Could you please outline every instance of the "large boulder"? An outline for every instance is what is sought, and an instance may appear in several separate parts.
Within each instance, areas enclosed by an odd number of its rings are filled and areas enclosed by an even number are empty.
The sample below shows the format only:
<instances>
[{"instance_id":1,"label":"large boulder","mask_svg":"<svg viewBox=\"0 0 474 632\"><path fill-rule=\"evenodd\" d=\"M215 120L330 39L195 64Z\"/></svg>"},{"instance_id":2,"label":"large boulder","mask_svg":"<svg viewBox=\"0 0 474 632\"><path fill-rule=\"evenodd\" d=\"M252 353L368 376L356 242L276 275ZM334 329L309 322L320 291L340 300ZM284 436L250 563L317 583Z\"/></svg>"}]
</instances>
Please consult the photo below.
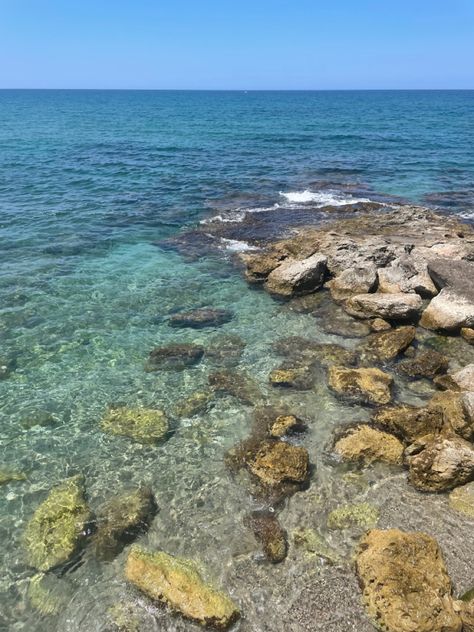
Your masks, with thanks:
<instances>
[{"instance_id":1,"label":"large boulder","mask_svg":"<svg viewBox=\"0 0 474 632\"><path fill-rule=\"evenodd\" d=\"M267 290L273 294L285 297L313 292L322 286L327 272L327 258L323 255L316 253L306 259L300 260L289 258L282 263L269 274L265 285Z\"/></svg>"},{"instance_id":2,"label":"large boulder","mask_svg":"<svg viewBox=\"0 0 474 632\"><path fill-rule=\"evenodd\" d=\"M134 545L131 549L127 559L125 571L126 579L152 600L166 605L186 618L205 626L209 626L222 630L228 629L240 616L239 609L228 596L205 582L192 562L169 555L162 551L150 552Z\"/></svg>"},{"instance_id":3,"label":"large boulder","mask_svg":"<svg viewBox=\"0 0 474 632\"><path fill-rule=\"evenodd\" d=\"M438 295L432 299L427 307L423 312L420 323L424 328L437 331L455 332L463 328L469 328L474 327L474 304L473 300L461 294L459 294L451 288L447 287L442 289Z\"/></svg>"},{"instance_id":4,"label":"large boulder","mask_svg":"<svg viewBox=\"0 0 474 632\"><path fill-rule=\"evenodd\" d=\"M228 322L233 318L233 313L229 310L223 309L201 308L185 312L182 312L172 315L169 320L169 325L178 328L193 328L195 329L209 327L216 327Z\"/></svg>"},{"instance_id":5,"label":"large boulder","mask_svg":"<svg viewBox=\"0 0 474 632\"><path fill-rule=\"evenodd\" d=\"M64 564L73 558L84 544L88 525L92 518L92 514L86 502L84 494L83 477L79 475L65 480L59 485L51 490L48 496L39 506L28 523L24 535L24 541L28 562L32 566L43 572Z\"/></svg>"},{"instance_id":6,"label":"large boulder","mask_svg":"<svg viewBox=\"0 0 474 632\"><path fill-rule=\"evenodd\" d=\"M474 479L474 446L458 436L454 435L449 437L438 436L422 438L407 449L406 454L406 460L409 467L409 480L418 490L430 492L440 492L447 491L464 484Z\"/></svg>"},{"instance_id":7,"label":"large boulder","mask_svg":"<svg viewBox=\"0 0 474 632\"><path fill-rule=\"evenodd\" d=\"M379 279L378 291L386 293L411 293L415 292L424 298L428 298L436 295L438 291L428 272L426 262L424 258L415 254L411 256L406 255L391 262L389 266L379 269L378 273Z\"/></svg>"},{"instance_id":8,"label":"large boulder","mask_svg":"<svg viewBox=\"0 0 474 632\"><path fill-rule=\"evenodd\" d=\"M123 406L110 406L101 421L101 429L105 432L111 434L129 438L139 443L148 444L154 444L166 438L169 430L169 426L167 418L164 412L158 409L136 408L130 408Z\"/></svg>"},{"instance_id":9,"label":"large boulder","mask_svg":"<svg viewBox=\"0 0 474 632\"><path fill-rule=\"evenodd\" d=\"M379 333L373 334L365 345L363 345L363 354L368 357L380 360L391 360L408 348L415 338L416 330L415 326L404 326Z\"/></svg>"},{"instance_id":10,"label":"large boulder","mask_svg":"<svg viewBox=\"0 0 474 632\"><path fill-rule=\"evenodd\" d=\"M462 632L462 622L452 597L452 585L446 569L442 554L436 541L427 534L403 532L397 529L388 530L372 530L362 537L359 544L356 559L356 570L360 581L364 603L369 617L378 628L391 632Z\"/></svg>"},{"instance_id":11,"label":"large boulder","mask_svg":"<svg viewBox=\"0 0 474 632\"><path fill-rule=\"evenodd\" d=\"M372 294L361 294L353 296L344 304L346 311L354 317L366 319L373 318L380 318L392 321L416 321L422 309L423 302L420 296L416 294L394 293L385 293L377 292Z\"/></svg>"},{"instance_id":12,"label":"large boulder","mask_svg":"<svg viewBox=\"0 0 474 632\"><path fill-rule=\"evenodd\" d=\"M339 366L330 366L328 373L328 381L329 385L335 392L339 394L360 402L378 405L388 404L391 400L391 387L393 379L390 375L377 368L362 368L356 369Z\"/></svg>"},{"instance_id":13,"label":"large boulder","mask_svg":"<svg viewBox=\"0 0 474 632\"><path fill-rule=\"evenodd\" d=\"M401 464L403 456L404 447L400 440L391 434L381 431L365 424L361 424L350 429L337 440L334 446L334 450L343 460L353 462L359 462L369 465L377 461L394 464Z\"/></svg>"},{"instance_id":14,"label":"large boulder","mask_svg":"<svg viewBox=\"0 0 474 632\"><path fill-rule=\"evenodd\" d=\"M157 347L150 352L149 357L144 369L148 372L163 370L181 370L196 364L201 360L204 354L204 350L202 346L185 343L169 344L163 347Z\"/></svg>"},{"instance_id":15,"label":"large boulder","mask_svg":"<svg viewBox=\"0 0 474 632\"><path fill-rule=\"evenodd\" d=\"M374 264L368 264L367 266L350 268L343 271L330 282L330 290L332 298L338 302L344 301L354 295L373 292L377 283L377 271Z\"/></svg>"},{"instance_id":16,"label":"large boulder","mask_svg":"<svg viewBox=\"0 0 474 632\"><path fill-rule=\"evenodd\" d=\"M156 503L152 492L149 488L143 487L113 497L102 506L97 513L97 529L92 538L92 544L96 557L105 560L111 560L129 543L136 539L140 534L147 530L157 510Z\"/></svg>"}]
</instances>

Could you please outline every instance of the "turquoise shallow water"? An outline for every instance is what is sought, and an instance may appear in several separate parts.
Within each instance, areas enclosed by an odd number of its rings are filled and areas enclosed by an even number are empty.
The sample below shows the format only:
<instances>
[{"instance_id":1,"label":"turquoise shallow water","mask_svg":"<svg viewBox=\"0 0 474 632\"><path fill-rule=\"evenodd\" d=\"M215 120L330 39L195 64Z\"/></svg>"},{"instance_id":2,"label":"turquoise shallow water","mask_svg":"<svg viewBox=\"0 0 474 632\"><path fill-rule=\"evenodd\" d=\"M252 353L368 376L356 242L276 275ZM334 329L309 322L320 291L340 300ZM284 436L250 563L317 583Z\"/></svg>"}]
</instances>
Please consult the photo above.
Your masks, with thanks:
<instances>
[{"instance_id":1,"label":"turquoise shallow water","mask_svg":"<svg viewBox=\"0 0 474 632\"><path fill-rule=\"evenodd\" d=\"M12 369L8 378L0 381L0 466L26 472L28 479L0 486L0 530L4 543L0 555L0 630L107 630L106 608L127 594L122 579L123 555L110 565L89 560L63 577L59 592L69 595L59 617L38 616L25 594L32 572L25 563L20 539L27 521L50 487L72 473L83 472L90 504L94 509L113 492L144 482L153 486L161 510L144 542L201 561L215 581L225 584L248 612L241 629L258 632L261 618L274 630L286 630L284 596L295 598L287 578L303 568L298 557L287 560L285 570L258 566L257 577L244 566L256 545L241 523L252 501L224 468L223 453L249 430L252 409L231 397L218 398L208 412L177 422L172 438L155 449L104 435L98 425L107 404L119 402L171 409L182 398L207 384L208 373L216 368L211 358L183 372L144 373L143 365L152 347L181 340L208 346L218 334L239 335L246 344L239 367L253 376L266 401L279 402L282 396L268 387L268 372L279 363L271 344L290 334L351 345L355 342L326 334L311 315L300 314L247 287L228 257L240 244L193 259L164 246L164 240L209 217L279 207L288 214L342 201L394 196L435 205L467 217L474 217L474 92L245 93L0 91L0 356ZM284 399L315 423L304 442L316 462L336 422L366 414L338 403L327 391L322 375L313 391ZM168 327L167 318L176 311L204 306L231 308L235 318L218 329L178 330ZM318 470L317 487L330 504L349 495L328 467ZM194 627L155 612L143 629L190 630ZM321 501L308 491L305 510L287 508L287 527L299 524ZM29 427L27 422L43 411L53 416L54 425ZM344 552L350 544L343 539L335 543Z\"/></svg>"}]
</instances>

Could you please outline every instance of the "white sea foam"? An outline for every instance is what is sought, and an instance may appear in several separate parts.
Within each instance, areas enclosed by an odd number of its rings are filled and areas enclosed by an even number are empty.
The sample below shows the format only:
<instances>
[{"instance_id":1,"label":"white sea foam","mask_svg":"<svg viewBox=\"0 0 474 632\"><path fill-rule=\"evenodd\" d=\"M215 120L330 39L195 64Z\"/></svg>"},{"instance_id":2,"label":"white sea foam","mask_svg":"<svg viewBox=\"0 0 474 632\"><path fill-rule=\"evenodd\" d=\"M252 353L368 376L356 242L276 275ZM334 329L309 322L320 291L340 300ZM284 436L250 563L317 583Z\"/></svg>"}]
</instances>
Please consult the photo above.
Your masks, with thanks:
<instances>
[{"instance_id":1,"label":"white sea foam","mask_svg":"<svg viewBox=\"0 0 474 632\"><path fill-rule=\"evenodd\" d=\"M253 251L258 250L258 248L249 244L245 241L233 240L234 239L221 238L221 242L224 244L226 249L233 252L240 252Z\"/></svg>"},{"instance_id":2,"label":"white sea foam","mask_svg":"<svg viewBox=\"0 0 474 632\"><path fill-rule=\"evenodd\" d=\"M366 198L356 198L350 195L344 194L334 191L320 191L314 192L309 190L305 190L301 192L280 192L280 195L286 199L291 204L307 204L311 203L320 207L325 206L340 206L359 203L360 202L369 202L370 200Z\"/></svg>"},{"instance_id":3,"label":"white sea foam","mask_svg":"<svg viewBox=\"0 0 474 632\"><path fill-rule=\"evenodd\" d=\"M217 222L226 223L235 223L244 221L247 213L253 214L271 211L279 208L279 204L274 204L273 206L265 207L261 207L239 208L201 220L200 223L204 225Z\"/></svg>"}]
</instances>

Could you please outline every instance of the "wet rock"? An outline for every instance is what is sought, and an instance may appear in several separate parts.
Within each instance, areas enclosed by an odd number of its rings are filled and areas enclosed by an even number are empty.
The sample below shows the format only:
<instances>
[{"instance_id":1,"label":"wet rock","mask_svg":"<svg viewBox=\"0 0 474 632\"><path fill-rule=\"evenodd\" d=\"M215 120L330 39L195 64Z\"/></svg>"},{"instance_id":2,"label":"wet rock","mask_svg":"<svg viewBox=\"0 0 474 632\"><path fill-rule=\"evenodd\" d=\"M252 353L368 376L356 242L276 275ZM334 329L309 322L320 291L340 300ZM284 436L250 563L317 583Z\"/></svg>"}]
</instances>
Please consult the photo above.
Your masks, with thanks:
<instances>
[{"instance_id":1,"label":"wet rock","mask_svg":"<svg viewBox=\"0 0 474 632\"><path fill-rule=\"evenodd\" d=\"M458 600L457 604L459 608L459 613L461 617L463 625L462 632L474 632L474 600L470 600L464 600L460 602Z\"/></svg>"},{"instance_id":2,"label":"wet rock","mask_svg":"<svg viewBox=\"0 0 474 632\"><path fill-rule=\"evenodd\" d=\"M208 380L210 385L215 392L227 394L232 396L241 401L243 404L252 405L261 400L262 396L261 392L257 384L250 376L243 372L239 372L225 369L210 374Z\"/></svg>"},{"instance_id":3,"label":"wet rock","mask_svg":"<svg viewBox=\"0 0 474 632\"><path fill-rule=\"evenodd\" d=\"M129 438L139 443L148 444L153 444L165 439L169 431L169 426L168 421L164 412L158 409L136 408L130 408L122 406L112 406L106 412L100 424L102 430L107 433L115 435Z\"/></svg>"},{"instance_id":4,"label":"wet rock","mask_svg":"<svg viewBox=\"0 0 474 632\"><path fill-rule=\"evenodd\" d=\"M330 289L331 295L335 301L340 302L345 300L354 295L368 293L374 291L377 284L377 271L375 265L369 265L362 267L349 268L343 271L330 282Z\"/></svg>"},{"instance_id":5,"label":"wet rock","mask_svg":"<svg viewBox=\"0 0 474 632\"><path fill-rule=\"evenodd\" d=\"M398 370L410 377L417 378L434 378L435 376L446 372L449 366L449 358L446 356L432 349L428 349L420 352L412 359L402 361L398 366Z\"/></svg>"},{"instance_id":6,"label":"wet rock","mask_svg":"<svg viewBox=\"0 0 474 632\"><path fill-rule=\"evenodd\" d=\"M451 437L444 437L440 436L423 438L410 446L406 452L406 460L409 467L409 480L418 490L430 492L440 492L447 491L464 484L474 479L474 449L472 445L463 439L455 435Z\"/></svg>"},{"instance_id":7,"label":"wet rock","mask_svg":"<svg viewBox=\"0 0 474 632\"><path fill-rule=\"evenodd\" d=\"M152 600L166 605L186 618L203 625L223 630L227 629L239 618L240 614L237 607L226 594L216 589L204 581L192 562L169 555L161 551L150 552L133 545L128 556L125 571L126 579Z\"/></svg>"},{"instance_id":8,"label":"wet rock","mask_svg":"<svg viewBox=\"0 0 474 632\"><path fill-rule=\"evenodd\" d=\"M292 532L294 545L305 550L309 557L320 557L322 558L331 564L336 564L340 562L340 557L336 550L332 548L318 532L311 528L300 527Z\"/></svg>"},{"instance_id":9,"label":"wet rock","mask_svg":"<svg viewBox=\"0 0 474 632\"><path fill-rule=\"evenodd\" d=\"M22 427L26 429L32 428L36 426L43 427L47 427L55 425L58 422L55 416L47 411L37 410L39 411L34 411L22 417L20 422Z\"/></svg>"},{"instance_id":10,"label":"wet rock","mask_svg":"<svg viewBox=\"0 0 474 632\"><path fill-rule=\"evenodd\" d=\"M373 332L378 333L390 330L392 328L391 327L390 323L385 320L381 318L375 318L374 320L370 322L370 328Z\"/></svg>"},{"instance_id":11,"label":"wet rock","mask_svg":"<svg viewBox=\"0 0 474 632\"><path fill-rule=\"evenodd\" d=\"M289 258L284 261L268 275L265 287L270 293L281 296L288 297L294 295L311 293L320 288L323 284L327 271L327 258L317 253L305 259L300 260Z\"/></svg>"},{"instance_id":12,"label":"wet rock","mask_svg":"<svg viewBox=\"0 0 474 632\"><path fill-rule=\"evenodd\" d=\"M27 479L26 473L18 470L14 470L0 466L0 486L11 482L18 481L23 481Z\"/></svg>"},{"instance_id":13,"label":"wet rock","mask_svg":"<svg viewBox=\"0 0 474 632\"><path fill-rule=\"evenodd\" d=\"M401 464L404 450L403 444L393 435L376 429L364 424L349 429L341 438L336 441L334 451L346 461L359 462L369 465L375 462L382 462L394 464Z\"/></svg>"},{"instance_id":14,"label":"wet rock","mask_svg":"<svg viewBox=\"0 0 474 632\"><path fill-rule=\"evenodd\" d=\"M460 370L454 373L450 374L451 379L461 391L474 391L474 364L469 364Z\"/></svg>"},{"instance_id":15,"label":"wet rock","mask_svg":"<svg viewBox=\"0 0 474 632\"><path fill-rule=\"evenodd\" d=\"M148 372L162 370L181 370L196 364L201 360L204 354L204 348L198 345L182 343L183 344L172 344L167 346L155 348L151 351L147 362L144 369Z\"/></svg>"},{"instance_id":16,"label":"wet rock","mask_svg":"<svg viewBox=\"0 0 474 632\"><path fill-rule=\"evenodd\" d=\"M32 607L44 616L53 616L58 614L66 607L72 595L72 590L70 585L63 579L58 578L54 573L38 573L31 578L28 586L27 593L28 599Z\"/></svg>"},{"instance_id":17,"label":"wet rock","mask_svg":"<svg viewBox=\"0 0 474 632\"><path fill-rule=\"evenodd\" d=\"M239 362L246 345L243 339L237 335L232 334L230 335L221 335L213 338L206 350L206 357L210 359L213 363L219 366L230 367L236 366Z\"/></svg>"},{"instance_id":18,"label":"wet rock","mask_svg":"<svg viewBox=\"0 0 474 632\"><path fill-rule=\"evenodd\" d=\"M433 383L437 389L444 390L459 391L461 390L458 385L455 381L450 375L446 374L447 375L441 375L433 377Z\"/></svg>"},{"instance_id":19,"label":"wet rock","mask_svg":"<svg viewBox=\"0 0 474 632\"><path fill-rule=\"evenodd\" d=\"M232 320L233 314L230 310L222 309L201 308L185 312L177 313L170 317L169 322L169 326L177 328L193 328L195 329L209 327L218 327Z\"/></svg>"},{"instance_id":20,"label":"wet rock","mask_svg":"<svg viewBox=\"0 0 474 632\"><path fill-rule=\"evenodd\" d=\"M192 417L207 410L214 398L214 393L210 390L205 390L201 391L196 391L173 407L173 416L188 418Z\"/></svg>"},{"instance_id":21,"label":"wet rock","mask_svg":"<svg viewBox=\"0 0 474 632\"><path fill-rule=\"evenodd\" d=\"M410 344L414 341L416 333L416 328L412 326L403 326L383 332L372 335L368 341L363 347L363 352L366 357L382 360L391 360L408 348Z\"/></svg>"},{"instance_id":22,"label":"wet rock","mask_svg":"<svg viewBox=\"0 0 474 632\"><path fill-rule=\"evenodd\" d=\"M287 481L291 482L302 483L306 482L309 476L309 457L308 452L305 448L292 445L283 441L263 441L259 446L255 454L249 459L248 464L249 470L264 484L269 486L278 485Z\"/></svg>"},{"instance_id":23,"label":"wet rock","mask_svg":"<svg viewBox=\"0 0 474 632\"><path fill-rule=\"evenodd\" d=\"M460 332L462 337L470 344L473 345L474 343L474 328L464 327L462 327Z\"/></svg>"},{"instance_id":24,"label":"wet rock","mask_svg":"<svg viewBox=\"0 0 474 632\"><path fill-rule=\"evenodd\" d=\"M461 618L456 611L452 597L452 587L439 546L435 540L427 534L403 532L397 529L388 530L372 530L361 538L356 556L356 569L359 579L368 616L378 628L391 632L461 632L462 626Z\"/></svg>"},{"instance_id":25,"label":"wet rock","mask_svg":"<svg viewBox=\"0 0 474 632\"><path fill-rule=\"evenodd\" d=\"M354 369L337 366L330 366L328 373L328 381L329 385L335 392L339 394L360 402L378 405L388 404L391 400L391 387L393 379L390 375L376 368L364 368Z\"/></svg>"},{"instance_id":26,"label":"wet rock","mask_svg":"<svg viewBox=\"0 0 474 632\"><path fill-rule=\"evenodd\" d=\"M114 632L139 632L143 624L142 618L136 604L131 602L118 602L107 609L107 618L110 620L114 627Z\"/></svg>"},{"instance_id":27,"label":"wet rock","mask_svg":"<svg viewBox=\"0 0 474 632\"><path fill-rule=\"evenodd\" d=\"M428 434L436 434L441 432L445 424L443 416L439 410L431 409L427 407L417 407L405 405L397 405L384 408L377 410L372 417L373 422L384 429L398 436L408 443L411 443L417 439Z\"/></svg>"},{"instance_id":28,"label":"wet rock","mask_svg":"<svg viewBox=\"0 0 474 632\"><path fill-rule=\"evenodd\" d=\"M92 545L94 553L100 560L111 560L129 543L134 541L139 535L147 530L157 511L155 499L151 490L144 487L114 497L105 503L97 513L97 529L92 538Z\"/></svg>"},{"instance_id":29,"label":"wet rock","mask_svg":"<svg viewBox=\"0 0 474 632\"><path fill-rule=\"evenodd\" d=\"M334 530L341 530L348 529L352 527L357 527L366 530L375 527L379 519L379 510L374 506L367 502L342 506L335 509L328 514L327 523L328 528Z\"/></svg>"},{"instance_id":30,"label":"wet rock","mask_svg":"<svg viewBox=\"0 0 474 632\"><path fill-rule=\"evenodd\" d=\"M321 343L314 340L296 336L289 336L291 337L281 339L273 345L274 351L280 355L286 356L290 360L297 362L304 363L308 366L317 363L323 366L328 366L332 364L348 365L352 365L356 363L358 357L356 352L336 344L331 344Z\"/></svg>"},{"instance_id":31,"label":"wet rock","mask_svg":"<svg viewBox=\"0 0 474 632\"><path fill-rule=\"evenodd\" d=\"M470 328L474 326L474 302L462 295L458 294L449 288L443 288L437 296L432 299L428 306L423 312L420 322L421 326L427 329L438 331L454 332L458 331L462 328Z\"/></svg>"},{"instance_id":32,"label":"wet rock","mask_svg":"<svg viewBox=\"0 0 474 632\"><path fill-rule=\"evenodd\" d=\"M474 483L470 483L458 487L449 493L449 503L452 508L461 513L471 518L474 518Z\"/></svg>"},{"instance_id":33,"label":"wet rock","mask_svg":"<svg viewBox=\"0 0 474 632\"><path fill-rule=\"evenodd\" d=\"M438 415L442 420L444 429L447 434L454 433L469 441L474 440L474 393L468 392L445 391L437 393L434 395L428 404L427 409L433 413Z\"/></svg>"},{"instance_id":34,"label":"wet rock","mask_svg":"<svg viewBox=\"0 0 474 632\"><path fill-rule=\"evenodd\" d=\"M261 543L265 557L269 561L273 563L279 563L285 559L288 551L287 534L280 524L275 514L267 511L256 511L245 518L244 522L246 526L252 530L257 540Z\"/></svg>"},{"instance_id":35,"label":"wet rock","mask_svg":"<svg viewBox=\"0 0 474 632\"><path fill-rule=\"evenodd\" d=\"M45 501L39 505L27 525L24 536L24 542L29 565L43 572L64 564L73 558L84 543L88 524L92 518L92 514L85 500L82 476L75 476L66 480L58 486L52 489Z\"/></svg>"},{"instance_id":36,"label":"wet rock","mask_svg":"<svg viewBox=\"0 0 474 632\"><path fill-rule=\"evenodd\" d=\"M306 429L306 426L297 416L289 414L291 415L281 415L272 421L269 430L270 437L279 438L289 435L302 432Z\"/></svg>"},{"instance_id":37,"label":"wet rock","mask_svg":"<svg viewBox=\"0 0 474 632\"><path fill-rule=\"evenodd\" d=\"M310 370L307 366L283 366L270 372L269 380L270 384L275 387L292 388L298 390L307 390L312 387L314 380L313 376Z\"/></svg>"},{"instance_id":38,"label":"wet rock","mask_svg":"<svg viewBox=\"0 0 474 632\"><path fill-rule=\"evenodd\" d=\"M353 316L364 319L375 318L380 318L392 321L416 321L422 308L423 303L421 298L418 294L390 293L377 293L371 294L362 294L351 297L345 304L346 311Z\"/></svg>"}]
</instances>

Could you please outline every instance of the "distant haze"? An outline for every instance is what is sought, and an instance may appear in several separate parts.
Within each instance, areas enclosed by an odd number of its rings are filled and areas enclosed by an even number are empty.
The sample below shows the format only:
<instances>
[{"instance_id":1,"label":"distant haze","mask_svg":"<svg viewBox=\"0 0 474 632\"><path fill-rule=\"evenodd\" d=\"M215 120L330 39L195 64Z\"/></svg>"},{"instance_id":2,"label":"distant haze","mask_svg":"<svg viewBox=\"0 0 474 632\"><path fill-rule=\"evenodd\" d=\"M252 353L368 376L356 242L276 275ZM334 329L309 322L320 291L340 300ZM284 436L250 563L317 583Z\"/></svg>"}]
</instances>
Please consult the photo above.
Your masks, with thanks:
<instances>
[{"instance_id":1,"label":"distant haze","mask_svg":"<svg viewBox=\"0 0 474 632\"><path fill-rule=\"evenodd\" d=\"M108 88L153 89L425 89L474 89L474 0L402 0L382 2L378 0L111 0L3 0L0 11L0 88Z\"/></svg>"}]
</instances>

